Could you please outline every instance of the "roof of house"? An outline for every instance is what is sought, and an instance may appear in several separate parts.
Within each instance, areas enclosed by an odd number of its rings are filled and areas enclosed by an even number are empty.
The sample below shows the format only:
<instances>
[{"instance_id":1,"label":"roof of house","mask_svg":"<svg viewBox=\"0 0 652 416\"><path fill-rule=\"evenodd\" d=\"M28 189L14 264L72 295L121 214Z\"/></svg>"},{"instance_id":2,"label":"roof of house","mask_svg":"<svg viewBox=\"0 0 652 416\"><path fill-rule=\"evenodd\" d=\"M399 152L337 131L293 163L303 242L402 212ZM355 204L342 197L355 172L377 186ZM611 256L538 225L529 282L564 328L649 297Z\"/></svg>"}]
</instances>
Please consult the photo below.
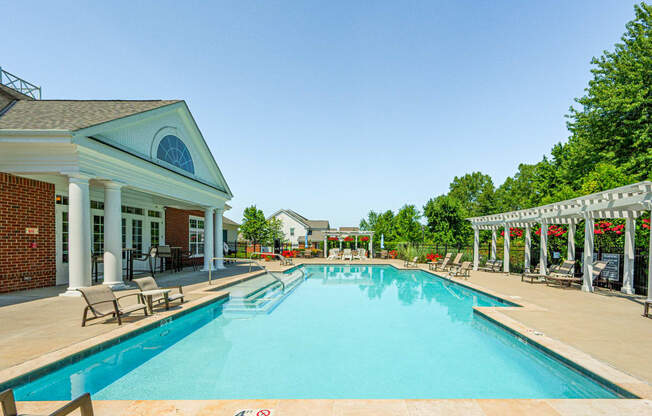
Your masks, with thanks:
<instances>
[{"instance_id":1,"label":"roof of house","mask_svg":"<svg viewBox=\"0 0 652 416\"><path fill-rule=\"evenodd\" d=\"M339 227L339 231L359 231L359 227Z\"/></svg>"},{"instance_id":2,"label":"roof of house","mask_svg":"<svg viewBox=\"0 0 652 416\"><path fill-rule=\"evenodd\" d=\"M281 213L284 213L301 223L307 228L312 229L329 229L329 220L310 220L294 211L290 209L280 209L268 217L267 219L274 217Z\"/></svg>"},{"instance_id":3,"label":"roof of house","mask_svg":"<svg viewBox=\"0 0 652 416\"><path fill-rule=\"evenodd\" d=\"M8 105L5 112L0 114L0 129L41 130L59 130L74 131L158 108L179 102L182 100L34 100L20 99Z\"/></svg>"},{"instance_id":4,"label":"roof of house","mask_svg":"<svg viewBox=\"0 0 652 416\"><path fill-rule=\"evenodd\" d=\"M239 224L234 221L230 219L225 216L223 216L223 224L226 225L240 226L240 224Z\"/></svg>"}]
</instances>

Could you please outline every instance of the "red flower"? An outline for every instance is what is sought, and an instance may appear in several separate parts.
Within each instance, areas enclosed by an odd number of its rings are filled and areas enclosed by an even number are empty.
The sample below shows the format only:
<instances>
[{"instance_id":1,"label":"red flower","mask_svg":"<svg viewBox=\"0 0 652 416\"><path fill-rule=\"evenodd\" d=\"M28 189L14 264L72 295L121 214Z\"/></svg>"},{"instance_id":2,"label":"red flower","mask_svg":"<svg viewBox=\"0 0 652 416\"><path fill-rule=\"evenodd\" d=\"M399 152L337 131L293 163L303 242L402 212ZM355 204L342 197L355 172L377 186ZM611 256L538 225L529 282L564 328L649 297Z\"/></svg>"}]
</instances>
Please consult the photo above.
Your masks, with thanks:
<instances>
[{"instance_id":1,"label":"red flower","mask_svg":"<svg viewBox=\"0 0 652 416\"><path fill-rule=\"evenodd\" d=\"M350 236L348 236L344 238L345 243L346 242L350 242L354 241L354 238Z\"/></svg>"},{"instance_id":2,"label":"red flower","mask_svg":"<svg viewBox=\"0 0 652 416\"><path fill-rule=\"evenodd\" d=\"M332 237L328 237L328 240L331 241L339 241L339 238L334 236Z\"/></svg>"},{"instance_id":3,"label":"red flower","mask_svg":"<svg viewBox=\"0 0 652 416\"><path fill-rule=\"evenodd\" d=\"M370 237L366 236L362 236L361 238L360 236L360 241L364 242L369 241Z\"/></svg>"},{"instance_id":4,"label":"red flower","mask_svg":"<svg viewBox=\"0 0 652 416\"><path fill-rule=\"evenodd\" d=\"M396 250L392 250L388 252L390 253L389 254L392 259L395 259L397 255L398 254Z\"/></svg>"}]
</instances>

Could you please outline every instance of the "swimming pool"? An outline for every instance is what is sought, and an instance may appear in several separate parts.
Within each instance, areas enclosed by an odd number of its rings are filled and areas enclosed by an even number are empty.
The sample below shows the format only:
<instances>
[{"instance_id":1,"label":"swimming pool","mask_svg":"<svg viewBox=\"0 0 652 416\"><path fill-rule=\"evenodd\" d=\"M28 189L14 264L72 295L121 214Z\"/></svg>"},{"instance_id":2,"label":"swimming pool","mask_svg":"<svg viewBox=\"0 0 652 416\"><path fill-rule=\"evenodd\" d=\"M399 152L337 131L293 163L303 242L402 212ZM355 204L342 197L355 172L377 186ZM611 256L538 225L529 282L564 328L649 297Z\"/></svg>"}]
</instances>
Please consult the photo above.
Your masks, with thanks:
<instances>
[{"instance_id":1,"label":"swimming pool","mask_svg":"<svg viewBox=\"0 0 652 416\"><path fill-rule=\"evenodd\" d=\"M312 265L303 267L307 277L279 304L264 313L227 313L231 301L209 305L17 388L16 395L19 400L65 400L87 391L97 400L160 399L251 399L272 398L287 399L332 398L374 399L385 398L618 398L617 393L555 359L474 313L472 306L508 306L506 302L419 270L404 271L388 266L350 266Z\"/></svg>"}]
</instances>

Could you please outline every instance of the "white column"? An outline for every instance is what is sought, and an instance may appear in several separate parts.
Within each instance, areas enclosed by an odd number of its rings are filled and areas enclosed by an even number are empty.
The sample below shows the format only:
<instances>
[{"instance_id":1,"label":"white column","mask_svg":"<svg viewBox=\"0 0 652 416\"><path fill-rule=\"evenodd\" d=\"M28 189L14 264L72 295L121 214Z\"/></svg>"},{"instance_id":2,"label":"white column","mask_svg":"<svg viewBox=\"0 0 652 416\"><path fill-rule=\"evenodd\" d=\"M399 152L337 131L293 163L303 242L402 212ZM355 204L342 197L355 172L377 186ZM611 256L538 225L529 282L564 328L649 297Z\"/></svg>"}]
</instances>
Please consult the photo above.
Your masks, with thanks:
<instances>
[{"instance_id":1,"label":"white column","mask_svg":"<svg viewBox=\"0 0 652 416\"><path fill-rule=\"evenodd\" d=\"M369 246L369 258L372 259L373 259L373 233L370 237Z\"/></svg>"},{"instance_id":2,"label":"white column","mask_svg":"<svg viewBox=\"0 0 652 416\"><path fill-rule=\"evenodd\" d=\"M491 258L492 260L496 260L496 240L497 242L496 230L494 229L492 229L491 242Z\"/></svg>"},{"instance_id":3,"label":"white column","mask_svg":"<svg viewBox=\"0 0 652 416\"><path fill-rule=\"evenodd\" d=\"M585 232L583 268L583 280L582 291L593 292L592 280L593 266L594 234L594 218L585 217Z\"/></svg>"},{"instance_id":4,"label":"white column","mask_svg":"<svg viewBox=\"0 0 652 416\"><path fill-rule=\"evenodd\" d=\"M214 239L213 222L213 213L215 209L214 207L205 208L204 219L204 264L203 271L208 271L213 269L211 260L210 259L214 252L214 247L213 243Z\"/></svg>"},{"instance_id":5,"label":"white column","mask_svg":"<svg viewBox=\"0 0 652 416\"><path fill-rule=\"evenodd\" d=\"M91 278L91 242L90 209L89 184L88 179L83 178L69 177L69 208L68 212L69 228L69 241L68 245L69 251L69 287L63 296L81 296L80 292L75 290L80 287L88 287L92 285Z\"/></svg>"},{"instance_id":6,"label":"white column","mask_svg":"<svg viewBox=\"0 0 652 416\"><path fill-rule=\"evenodd\" d=\"M647 289L648 287L647 296L647 300L652 300L652 221L650 221L649 245L648 260L648 280ZM650 217L652 220L652 209L650 212Z\"/></svg>"},{"instance_id":7,"label":"white column","mask_svg":"<svg viewBox=\"0 0 652 416\"><path fill-rule=\"evenodd\" d=\"M121 214L121 185L114 182L104 182L104 253L103 257L104 263L104 284L109 286L114 290L127 288L122 279L122 237Z\"/></svg>"},{"instance_id":8,"label":"white column","mask_svg":"<svg viewBox=\"0 0 652 416\"><path fill-rule=\"evenodd\" d=\"M327 237L325 234L324 240L323 253L323 257L326 258L327 258L328 254L328 246Z\"/></svg>"},{"instance_id":9,"label":"white column","mask_svg":"<svg viewBox=\"0 0 652 416\"><path fill-rule=\"evenodd\" d=\"M623 293L630 294L634 294L634 283L635 239L635 220L628 216L625 223L625 236L624 257L623 280L623 284L621 290Z\"/></svg>"},{"instance_id":10,"label":"white column","mask_svg":"<svg viewBox=\"0 0 652 416\"><path fill-rule=\"evenodd\" d=\"M567 236L568 240L567 251L567 260L575 260L575 235L576 225L574 219L568 226L568 231Z\"/></svg>"},{"instance_id":11,"label":"white column","mask_svg":"<svg viewBox=\"0 0 652 416\"><path fill-rule=\"evenodd\" d=\"M475 227L474 227L474 233L473 254L473 270L478 270L479 260L479 228Z\"/></svg>"},{"instance_id":12,"label":"white column","mask_svg":"<svg viewBox=\"0 0 652 416\"><path fill-rule=\"evenodd\" d=\"M504 272L508 274L509 274L510 267L509 269L510 263L510 232L509 225L505 222L504 229L504 258L503 262Z\"/></svg>"},{"instance_id":13,"label":"white column","mask_svg":"<svg viewBox=\"0 0 652 416\"><path fill-rule=\"evenodd\" d=\"M223 229L223 218L224 208L216 208L214 215L215 219L214 224L214 240L215 244L214 249L214 256L221 259L217 260L215 265L216 269L225 269L223 262L224 252Z\"/></svg>"},{"instance_id":14,"label":"white column","mask_svg":"<svg viewBox=\"0 0 652 416\"><path fill-rule=\"evenodd\" d=\"M542 275L546 275L548 271L547 264L547 239L548 225L544 223L540 223L540 252L539 273Z\"/></svg>"},{"instance_id":15,"label":"white column","mask_svg":"<svg viewBox=\"0 0 652 416\"><path fill-rule=\"evenodd\" d=\"M355 248L357 251L358 247L358 237L356 234L355 239Z\"/></svg>"},{"instance_id":16,"label":"white column","mask_svg":"<svg viewBox=\"0 0 652 416\"><path fill-rule=\"evenodd\" d=\"M524 250L524 271L528 272L531 264L531 229L529 224L526 224L524 234L525 232L524 241L525 245Z\"/></svg>"}]
</instances>

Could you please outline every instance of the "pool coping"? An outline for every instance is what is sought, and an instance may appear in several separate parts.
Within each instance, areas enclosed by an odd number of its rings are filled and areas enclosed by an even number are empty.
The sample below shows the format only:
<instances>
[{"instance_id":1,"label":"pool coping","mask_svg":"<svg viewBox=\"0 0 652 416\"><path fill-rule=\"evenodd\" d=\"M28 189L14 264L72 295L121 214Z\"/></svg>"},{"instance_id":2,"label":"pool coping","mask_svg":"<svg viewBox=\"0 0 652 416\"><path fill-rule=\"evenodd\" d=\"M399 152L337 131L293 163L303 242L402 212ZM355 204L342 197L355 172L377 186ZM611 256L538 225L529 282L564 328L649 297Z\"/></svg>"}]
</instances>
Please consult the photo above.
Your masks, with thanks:
<instances>
[{"instance_id":1,"label":"pool coping","mask_svg":"<svg viewBox=\"0 0 652 416\"><path fill-rule=\"evenodd\" d=\"M435 405L443 405L447 403L480 403L483 408L485 403L514 410L525 403L529 406L534 405L549 405L569 403L568 406L590 409L594 407L613 406L624 409L632 403L639 407L652 406L648 399L652 399L652 386L592 357L586 353L554 339L538 334L533 338L534 330L500 312L513 309L545 311L546 309L521 299L515 300L494 290L476 285L471 282L444 277L423 268L402 268L390 263L299 263L279 271L285 272L304 265L389 266L399 270L419 270L492 297L514 304L516 306L474 307L474 313L492 321L525 340L543 348L553 356L567 360L637 398L597 399L421 399L369 400L339 399L326 401L354 406L373 407L381 403L390 402L422 403ZM114 345L124 339L125 335L135 331L144 332L143 326L154 325L173 316L180 317L195 309L228 297L228 291L215 292L231 285L260 276L262 272L222 287L206 286L194 291L208 294L203 297L186 303L190 308L162 313L153 321L144 322L145 319L129 325L130 329L115 333L124 327L108 332L0 371L0 386L4 386L7 382L60 360L64 360L86 348L91 348L95 345L114 340ZM163 405L182 409L173 404L185 401L162 400L142 401L94 401L99 410L96 414L118 414L105 409L126 409L135 406L141 409L152 409L151 413L144 412L143 414L158 414L155 409ZM192 409L204 404L211 404L221 408L238 402L240 408L256 408L259 404L270 402L281 408L288 404L321 402L325 400L257 400L197 400L184 402L193 403ZM42 409L44 406L62 402L19 402L19 410ZM194 412L178 414L197 414Z\"/></svg>"}]
</instances>

